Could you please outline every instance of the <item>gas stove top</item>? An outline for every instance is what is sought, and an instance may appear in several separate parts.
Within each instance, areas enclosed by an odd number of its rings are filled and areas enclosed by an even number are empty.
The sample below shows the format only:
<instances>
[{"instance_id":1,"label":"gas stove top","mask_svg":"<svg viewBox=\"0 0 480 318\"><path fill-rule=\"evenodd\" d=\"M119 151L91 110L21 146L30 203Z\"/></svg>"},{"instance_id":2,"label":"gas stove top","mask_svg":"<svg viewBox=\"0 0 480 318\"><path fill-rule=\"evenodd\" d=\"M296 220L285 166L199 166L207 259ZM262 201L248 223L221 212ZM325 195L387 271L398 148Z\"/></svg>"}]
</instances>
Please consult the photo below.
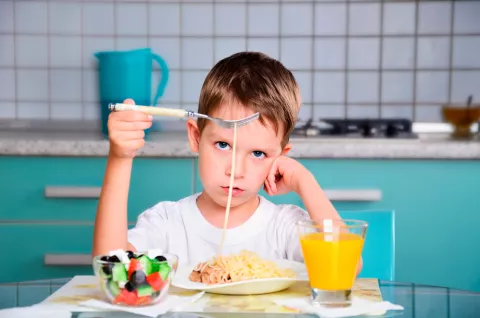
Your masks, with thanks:
<instances>
[{"instance_id":1,"label":"gas stove top","mask_svg":"<svg viewBox=\"0 0 480 318\"><path fill-rule=\"evenodd\" d=\"M412 131L412 123L410 120L401 118L395 119L333 119L323 118L322 120L315 122L311 119L306 122L298 123L291 135L293 137L318 138L375 138L410 139L419 137Z\"/></svg>"}]
</instances>

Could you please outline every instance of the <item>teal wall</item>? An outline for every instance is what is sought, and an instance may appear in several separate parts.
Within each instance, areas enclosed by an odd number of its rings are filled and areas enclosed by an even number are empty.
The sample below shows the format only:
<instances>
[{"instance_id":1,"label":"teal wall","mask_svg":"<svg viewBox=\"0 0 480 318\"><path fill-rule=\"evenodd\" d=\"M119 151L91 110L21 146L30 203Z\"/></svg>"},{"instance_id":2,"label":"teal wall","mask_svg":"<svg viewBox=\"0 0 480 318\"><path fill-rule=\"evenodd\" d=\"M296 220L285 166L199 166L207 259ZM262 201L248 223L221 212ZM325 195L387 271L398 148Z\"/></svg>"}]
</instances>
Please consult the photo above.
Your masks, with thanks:
<instances>
[{"instance_id":1,"label":"teal wall","mask_svg":"<svg viewBox=\"0 0 480 318\"><path fill-rule=\"evenodd\" d=\"M480 242L480 231L476 228L480 222L480 161L404 160L371 160L309 159L300 161L314 173L324 189L380 189L384 195L379 202L333 202L339 211L380 210L395 210L396 221L396 280L480 291L480 252L477 246ZM92 228L97 204L97 199L49 199L44 197L44 186L101 186L106 158L0 157L0 237L8 255L15 255L16 264L10 263L0 274L0 282L53 278L92 272L90 267L50 267L43 264L43 255L51 253L90 253ZM143 210L161 200L176 200L202 189L194 159L179 159L137 158L134 165L129 202L129 219L132 224ZM291 194L268 199L278 203L302 204L297 195Z\"/></svg>"}]
</instances>

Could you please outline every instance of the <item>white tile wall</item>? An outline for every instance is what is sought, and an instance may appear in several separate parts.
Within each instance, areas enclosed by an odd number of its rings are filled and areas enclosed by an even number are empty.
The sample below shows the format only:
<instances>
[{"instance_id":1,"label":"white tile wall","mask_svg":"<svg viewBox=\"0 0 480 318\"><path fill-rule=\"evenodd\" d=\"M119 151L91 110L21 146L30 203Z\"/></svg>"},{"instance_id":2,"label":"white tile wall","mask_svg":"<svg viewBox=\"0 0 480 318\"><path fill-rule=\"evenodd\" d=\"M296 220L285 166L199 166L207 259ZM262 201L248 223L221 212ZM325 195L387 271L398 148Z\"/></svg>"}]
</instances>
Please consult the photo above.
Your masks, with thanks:
<instances>
[{"instance_id":1,"label":"white tile wall","mask_svg":"<svg viewBox=\"0 0 480 318\"><path fill-rule=\"evenodd\" d=\"M381 3L355 3L350 5L349 16L349 33L352 35L376 35L380 34L381 29L380 25L381 15Z\"/></svg>"},{"instance_id":2,"label":"white tile wall","mask_svg":"<svg viewBox=\"0 0 480 318\"><path fill-rule=\"evenodd\" d=\"M214 59L217 63L219 60L238 52L245 50L246 46L246 38L219 38L214 40L215 42L215 46Z\"/></svg>"},{"instance_id":3,"label":"white tile wall","mask_svg":"<svg viewBox=\"0 0 480 318\"><path fill-rule=\"evenodd\" d=\"M15 73L14 69L4 69L0 74L0 99L3 100L14 100L15 98Z\"/></svg>"},{"instance_id":4,"label":"white tile wall","mask_svg":"<svg viewBox=\"0 0 480 318\"><path fill-rule=\"evenodd\" d=\"M185 4L182 8L181 22L182 32L184 35L191 36L202 35L211 36L213 32L213 4Z\"/></svg>"},{"instance_id":5,"label":"white tile wall","mask_svg":"<svg viewBox=\"0 0 480 318\"><path fill-rule=\"evenodd\" d=\"M77 35L81 33L81 3L71 3L53 2L49 2L49 17L48 21L49 25L49 32L57 34L73 34Z\"/></svg>"},{"instance_id":6,"label":"white tile wall","mask_svg":"<svg viewBox=\"0 0 480 318\"><path fill-rule=\"evenodd\" d=\"M150 35L180 35L180 6L175 4L171 4L151 3L148 10L148 17L149 29Z\"/></svg>"},{"instance_id":7,"label":"white tile wall","mask_svg":"<svg viewBox=\"0 0 480 318\"><path fill-rule=\"evenodd\" d=\"M246 7L241 4L220 4L215 7L215 34L219 36L245 36L246 32Z\"/></svg>"},{"instance_id":8,"label":"white tile wall","mask_svg":"<svg viewBox=\"0 0 480 318\"><path fill-rule=\"evenodd\" d=\"M278 4L252 4L248 6L248 35L253 36L278 36L280 30L279 25L279 19L280 21L279 12L280 9Z\"/></svg>"},{"instance_id":9,"label":"white tile wall","mask_svg":"<svg viewBox=\"0 0 480 318\"><path fill-rule=\"evenodd\" d=\"M346 35L347 7L346 3L341 3L337 4L333 3L332 4L318 5L315 8L315 35Z\"/></svg>"},{"instance_id":10,"label":"white tile wall","mask_svg":"<svg viewBox=\"0 0 480 318\"><path fill-rule=\"evenodd\" d=\"M397 37L388 37L383 39L383 46L382 67L385 69L406 69L408 70L414 68L415 44L415 39L412 37L399 38Z\"/></svg>"},{"instance_id":11,"label":"white tile wall","mask_svg":"<svg viewBox=\"0 0 480 318\"><path fill-rule=\"evenodd\" d=\"M313 41L309 38L288 38L281 41L281 56L280 60L287 68L292 69L307 70L313 67L312 61L313 47Z\"/></svg>"},{"instance_id":12,"label":"white tile wall","mask_svg":"<svg viewBox=\"0 0 480 318\"><path fill-rule=\"evenodd\" d=\"M347 116L350 118L378 118L378 117L380 113L380 108L377 106L365 106L351 105L351 106L347 108Z\"/></svg>"},{"instance_id":13,"label":"white tile wall","mask_svg":"<svg viewBox=\"0 0 480 318\"><path fill-rule=\"evenodd\" d=\"M452 2L450 1L437 1L435 2L423 2L419 3L418 10L419 10L418 17L418 34L449 34L451 22Z\"/></svg>"},{"instance_id":14,"label":"white tile wall","mask_svg":"<svg viewBox=\"0 0 480 318\"><path fill-rule=\"evenodd\" d=\"M278 38L248 38L247 41L247 50L250 51L259 51L264 53L272 57L278 59L280 55L280 47L279 49L280 43L279 45L280 41Z\"/></svg>"},{"instance_id":15,"label":"white tile wall","mask_svg":"<svg viewBox=\"0 0 480 318\"><path fill-rule=\"evenodd\" d=\"M387 3L384 5L383 24L383 32L385 35L406 34L413 34L415 31L415 10L416 12L415 2L407 2L403 3Z\"/></svg>"},{"instance_id":16,"label":"white tile wall","mask_svg":"<svg viewBox=\"0 0 480 318\"><path fill-rule=\"evenodd\" d=\"M464 102L469 95L480 96L480 1L379 1L262 1L258 3L244 0L192 1L133 0L92 1L70 0L0 0L0 119L99 119L98 73L95 52L149 47L165 59L170 69L170 79L160 103L170 107L196 108L201 87L208 71L217 61L239 51L260 51L280 60L291 69L299 84L304 105L300 114L301 119L325 117L403 117L425 121L442 121L439 106L447 102ZM152 63L152 98L161 76L157 63Z\"/></svg>"},{"instance_id":17,"label":"white tile wall","mask_svg":"<svg viewBox=\"0 0 480 318\"><path fill-rule=\"evenodd\" d=\"M82 21L83 33L85 35L114 35L115 31L114 24L115 17L114 10L114 3L99 3L87 2L82 5L82 13L83 17Z\"/></svg>"},{"instance_id":18,"label":"white tile wall","mask_svg":"<svg viewBox=\"0 0 480 318\"><path fill-rule=\"evenodd\" d=\"M0 32L14 32L14 6L13 1L0 1Z\"/></svg>"},{"instance_id":19,"label":"white tile wall","mask_svg":"<svg viewBox=\"0 0 480 318\"><path fill-rule=\"evenodd\" d=\"M315 64L315 69L344 69L346 65L346 48L347 38L319 38L315 40L314 56Z\"/></svg>"},{"instance_id":20,"label":"white tile wall","mask_svg":"<svg viewBox=\"0 0 480 318\"><path fill-rule=\"evenodd\" d=\"M47 2L32 2L14 1L15 8L14 6L15 31L21 33L28 33L45 34L47 33L47 29L48 11Z\"/></svg>"},{"instance_id":21,"label":"white tile wall","mask_svg":"<svg viewBox=\"0 0 480 318\"><path fill-rule=\"evenodd\" d=\"M20 35L15 37L15 44L14 48L16 61L16 65L19 67L47 67L49 58L49 50L48 41L47 37L43 36L31 35Z\"/></svg>"},{"instance_id":22,"label":"white tile wall","mask_svg":"<svg viewBox=\"0 0 480 318\"><path fill-rule=\"evenodd\" d=\"M387 103L407 103L411 104L413 101L413 82L414 76L413 72L389 72L387 71L382 73L382 94L381 101Z\"/></svg>"},{"instance_id":23,"label":"white tile wall","mask_svg":"<svg viewBox=\"0 0 480 318\"><path fill-rule=\"evenodd\" d=\"M283 35L292 36L299 35L303 36L308 35L312 35L314 30L313 23L313 13L311 4L305 3L301 4L283 4L281 12L281 34Z\"/></svg>"},{"instance_id":24,"label":"white tile wall","mask_svg":"<svg viewBox=\"0 0 480 318\"><path fill-rule=\"evenodd\" d=\"M446 100L448 100L449 80L449 73L446 71L418 71L416 75L416 82L417 86L416 93L416 98L417 102L430 104L442 103Z\"/></svg>"},{"instance_id":25,"label":"white tile wall","mask_svg":"<svg viewBox=\"0 0 480 318\"><path fill-rule=\"evenodd\" d=\"M147 32L147 15L148 15L146 3L126 3L116 7L116 24L115 22L116 31L115 29L117 35L135 35L144 36Z\"/></svg>"},{"instance_id":26,"label":"white tile wall","mask_svg":"<svg viewBox=\"0 0 480 318\"><path fill-rule=\"evenodd\" d=\"M345 103L345 76L343 72L316 72L314 79L314 101L322 103Z\"/></svg>"},{"instance_id":27,"label":"white tile wall","mask_svg":"<svg viewBox=\"0 0 480 318\"><path fill-rule=\"evenodd\" d=\"M313 72L307 71L294 71L293 74L297 81L300 88L303 103L312 103L313 101L313 89L312 85L313 77Z\"/></svg>"},{"instance_id":28,"label":"white tile wall","mask_svg":"<svg viewBox=\"0 0 480 318\"><path fill-rule=\"evenodd\" d=\"M440 37L422 37L418 39L417 48L417 68L437 68L448 69L450 62L450 38L445 36Z\"/></svg>"},{"instance_id":29,"label":"white tile wall","mask_svg":"<svg viewBox=\"0 0 480 318\"><path fill-rule=\"evenodd\" d=\"M350 38L349 40L348 65L349 69L379 69L380 39L378 38Z\"/></svg>"},{"instance_id":30,"label":"white tile wall","mask_svg":"<svg viewBox=\"0 0 480 318\"><path fill-rule=\"evenodd\" d=\"M347 95L348 99L348 102L355 103L379 103L379 74L376 72L351 72L347 75L348 89Z\"/></svg>"},{"instance_id":31,"label":"white tile wall","mask_svg":"<svg viewBox=\"0 0 480 318\"><path fill-rule=\"evenodd\" d=\"M14 64L14 60L15 60L14 56L15 52L14 47L14 36L12 35L0 35L0 66L12 67Z\"/></svg>"}]
</instances>

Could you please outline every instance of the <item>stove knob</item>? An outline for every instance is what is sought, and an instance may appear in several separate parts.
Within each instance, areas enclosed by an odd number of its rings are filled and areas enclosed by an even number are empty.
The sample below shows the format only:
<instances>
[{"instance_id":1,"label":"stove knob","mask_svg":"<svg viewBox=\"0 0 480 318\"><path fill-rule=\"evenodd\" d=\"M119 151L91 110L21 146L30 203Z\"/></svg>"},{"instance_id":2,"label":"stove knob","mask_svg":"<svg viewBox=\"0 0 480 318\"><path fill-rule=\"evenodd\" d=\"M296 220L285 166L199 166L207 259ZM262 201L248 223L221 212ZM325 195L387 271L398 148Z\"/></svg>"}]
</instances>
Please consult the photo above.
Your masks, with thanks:
<instances>
[{"instance_id":1,"label":"stove knob","mask_svg":"<svg viewBox=\"0 0 480 318\"><path fill-rule=\"evenodd\" d=\"M398 129L394 126L396 125L388 125L386 129L385 134L388 137L394 137L398 135Z\"/></svg>"},{"instance_id":2,"label":"stove knob","mask_svg":"<svg viewBox=\"0 0 480 318\"><path fill-rule=\"evenodd\" d=\"M376 134L376 128L373 127L368 124L364 124L361 128L362 135L365 137L371 137Z\"/></svg>"}]
</instances>

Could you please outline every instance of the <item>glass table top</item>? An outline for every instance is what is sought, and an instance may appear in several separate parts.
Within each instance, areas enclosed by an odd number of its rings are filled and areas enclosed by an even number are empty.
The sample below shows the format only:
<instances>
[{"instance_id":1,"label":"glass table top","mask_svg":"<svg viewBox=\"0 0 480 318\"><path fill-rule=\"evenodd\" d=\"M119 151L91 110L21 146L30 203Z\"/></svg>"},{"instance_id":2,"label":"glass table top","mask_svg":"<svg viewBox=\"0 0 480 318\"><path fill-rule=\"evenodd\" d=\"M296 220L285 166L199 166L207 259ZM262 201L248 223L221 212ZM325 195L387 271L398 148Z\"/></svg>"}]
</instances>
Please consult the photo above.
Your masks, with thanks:
<instances>
[{"instance_id":1,"label":"glass table top","mask_svg":"<svg viewBox=\"0 0 480 318\"><path fill-rule=\"evenodd\" d=\"M425 318L429 317L436 318L480 318L480 293L458 290L447 288L389 281L378 281L383 299L403 306L404 311L392 311L380 317ZM31 305L42 301L69 281L71 278L14 283L0 284L0 306L7 299L15 298L15 302L10 307ZM280 317L316 317L312 315L290 314L246 313L182 313L176 312L159 316L167 318L224 317L240 318L257 317L273 318ZM134 314L115 312L85 312L83 313L73 313L72 318L96 318L143 317ZM21 299L27 289L30 299Z\"/></svg>"}]
</instances>

